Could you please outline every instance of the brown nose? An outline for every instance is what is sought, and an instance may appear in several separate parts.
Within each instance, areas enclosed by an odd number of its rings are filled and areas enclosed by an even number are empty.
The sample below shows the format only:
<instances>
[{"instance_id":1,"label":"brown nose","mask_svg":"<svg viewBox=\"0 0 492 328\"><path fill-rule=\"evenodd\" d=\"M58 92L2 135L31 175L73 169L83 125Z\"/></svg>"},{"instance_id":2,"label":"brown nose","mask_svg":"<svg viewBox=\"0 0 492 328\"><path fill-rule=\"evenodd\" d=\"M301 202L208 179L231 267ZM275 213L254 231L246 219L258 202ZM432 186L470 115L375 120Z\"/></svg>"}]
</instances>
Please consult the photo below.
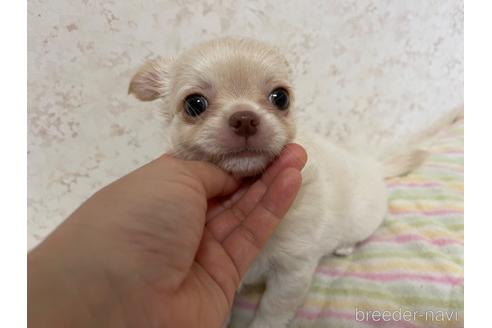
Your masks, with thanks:
<instances>
[{"instance_id":1,"label":"brown nose","mask_svg":"<svg viewBox=\"0 0 492 328\"><path fill-rule=\"evenodd\" d=\"M255 113L251 111L239 111L230 116L229 120L229 124L236 134L240 136L247 137L255 135L257 131L257 126L259 125L260 121L259 117Z\"/></svg>"}]
</instances>

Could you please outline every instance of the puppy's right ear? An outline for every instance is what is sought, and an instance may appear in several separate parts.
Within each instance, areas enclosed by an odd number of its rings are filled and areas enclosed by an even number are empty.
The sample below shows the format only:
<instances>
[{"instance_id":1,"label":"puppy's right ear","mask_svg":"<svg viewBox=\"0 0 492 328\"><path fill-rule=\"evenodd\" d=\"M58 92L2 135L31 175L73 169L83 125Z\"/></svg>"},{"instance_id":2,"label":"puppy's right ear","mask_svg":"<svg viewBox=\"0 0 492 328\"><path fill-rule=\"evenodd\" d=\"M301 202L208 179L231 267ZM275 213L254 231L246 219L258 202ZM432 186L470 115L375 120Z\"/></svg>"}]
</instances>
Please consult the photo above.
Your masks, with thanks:
<instances>
[{"instance_id":1,"label":"puppy's right ear","mask_svg":"<svg viewBox=\"0 0 492 328\"><path fill-rule=\"evenodd\" d=\"M172 63L172 59L163 59L159 58L159 59L152 60L145 63L133 77L129 86L128 93L133 95L140 100L145 101L151 101L160 98L164 98L168 93L170 78L170 70Z\"/></svg>"}]
</instances>

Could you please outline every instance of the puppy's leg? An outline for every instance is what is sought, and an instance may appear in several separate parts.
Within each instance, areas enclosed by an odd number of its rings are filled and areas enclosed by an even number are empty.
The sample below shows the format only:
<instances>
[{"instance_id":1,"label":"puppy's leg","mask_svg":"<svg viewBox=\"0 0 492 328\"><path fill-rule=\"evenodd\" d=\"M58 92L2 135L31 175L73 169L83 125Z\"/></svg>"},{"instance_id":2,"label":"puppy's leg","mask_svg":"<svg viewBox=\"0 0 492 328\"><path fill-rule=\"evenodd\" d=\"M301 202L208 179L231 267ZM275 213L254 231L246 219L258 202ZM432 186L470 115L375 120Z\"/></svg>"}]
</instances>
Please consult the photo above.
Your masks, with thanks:
<instances>
[{"instance_id":1,"label":"puppy's leg","mask_svg":"<svg viewBox=\"0 0 492 328\"><path fill-rule=\"evenodd\" d=\"M318 261L303 262L302 266L297 265L289 271L284 268L271 272L267 278L266 288L255 316L249 327L252 328L277 328L286 327L304 301L311 283Z\"/></svg>"},{"instance_id":2,"label":"puppy's leg","mask_svg":"<svg viewBox=\"0 0 492 328\"><path fill-rule=\"evenodd\" d=\"M333 254L337 256L348 256L352 254L354 250L355 246L348 246L346 247L340 247L334 250Z\"/></svg>"}]
</instances>

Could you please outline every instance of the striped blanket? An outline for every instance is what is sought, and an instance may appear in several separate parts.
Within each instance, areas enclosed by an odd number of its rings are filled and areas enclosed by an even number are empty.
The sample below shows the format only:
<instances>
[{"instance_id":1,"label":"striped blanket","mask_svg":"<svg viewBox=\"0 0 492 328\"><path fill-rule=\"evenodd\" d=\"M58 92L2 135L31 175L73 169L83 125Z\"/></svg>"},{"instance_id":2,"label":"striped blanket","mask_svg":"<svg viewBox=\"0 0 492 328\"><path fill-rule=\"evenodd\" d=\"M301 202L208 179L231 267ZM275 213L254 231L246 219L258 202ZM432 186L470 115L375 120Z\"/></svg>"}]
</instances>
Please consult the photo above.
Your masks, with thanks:
<instances>
[{"instance_id":1,"label":"striped blanket","mask_svg":"<svg viewBox=\"0 0 492 328\"><path fill-rule=\"evenodd\" d=\"M347 257L330 256L323 259L318 267L308 296L292 323L292 327L463 327L463 235L463 171L464 167L463 148L463 122L461 121L439 134L430 150L432 155L421 168L406 177L396 178L386 181L390 190L389 214L383 225L370 238L359 245L353 254ZM233 310L231 327L245 327L252 318L261 296L261 289L253 289L237 297Z\"/></svg>"}]
</instances>

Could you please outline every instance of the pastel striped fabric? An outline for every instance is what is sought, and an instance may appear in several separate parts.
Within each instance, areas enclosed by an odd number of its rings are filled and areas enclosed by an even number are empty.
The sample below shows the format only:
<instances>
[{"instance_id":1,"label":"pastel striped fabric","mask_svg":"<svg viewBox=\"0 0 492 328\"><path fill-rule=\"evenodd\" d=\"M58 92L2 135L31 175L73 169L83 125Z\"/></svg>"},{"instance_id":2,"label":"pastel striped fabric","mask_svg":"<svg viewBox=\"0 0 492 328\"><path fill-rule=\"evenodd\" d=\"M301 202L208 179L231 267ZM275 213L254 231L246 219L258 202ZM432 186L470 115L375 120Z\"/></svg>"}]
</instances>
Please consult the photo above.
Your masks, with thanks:
<instances>
[{"instance_id":1,"label":"pastel striped fabric","mask_svg":"<svg viewBox=\"0 0 492 328\"><path fill-rule=\"evenodd\" d=\"M352 255L347 257L327 257L321 261L304 305L299 309L291 326L298 327L463 327L463 312L463 242L464 238L463 207L463 174L464 168L463 145L463 122L458 122L435 138L431 149L432 155L421 168L406 177L390 179L387 183L390 190L389 214L384 224L372 237L360 244ZM245 327L252 318L261 296L261 290L255 289L238 297L233 310L232 327Z\"/></svg>"}]
</instances>

